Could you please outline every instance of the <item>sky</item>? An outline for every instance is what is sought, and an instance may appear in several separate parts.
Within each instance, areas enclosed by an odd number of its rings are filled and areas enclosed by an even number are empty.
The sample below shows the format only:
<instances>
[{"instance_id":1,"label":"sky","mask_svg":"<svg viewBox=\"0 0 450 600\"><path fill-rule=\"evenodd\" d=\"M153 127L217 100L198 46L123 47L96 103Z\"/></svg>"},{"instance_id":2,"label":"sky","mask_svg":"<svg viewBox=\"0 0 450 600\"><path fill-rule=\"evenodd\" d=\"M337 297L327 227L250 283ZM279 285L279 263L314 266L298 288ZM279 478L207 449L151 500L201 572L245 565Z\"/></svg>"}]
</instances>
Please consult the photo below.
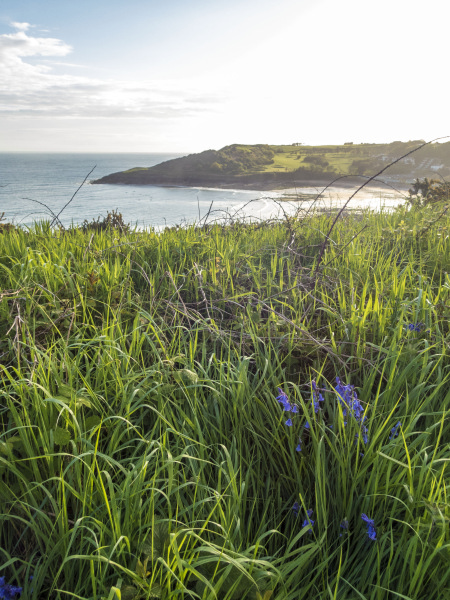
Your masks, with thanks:
<instances>
[{"instance_id":1,"label":"sky","mask_svg":"<svg viewBox=\"0 0 450 600\"><path fill-rule=\"evenodd\" d=\"M12 0L0 0L0 151L67 152L197 152L234 143L319 144L429 140L450 134L447 91L449 1L443 0L222 0Z\"/></svg>"}]
</instances>

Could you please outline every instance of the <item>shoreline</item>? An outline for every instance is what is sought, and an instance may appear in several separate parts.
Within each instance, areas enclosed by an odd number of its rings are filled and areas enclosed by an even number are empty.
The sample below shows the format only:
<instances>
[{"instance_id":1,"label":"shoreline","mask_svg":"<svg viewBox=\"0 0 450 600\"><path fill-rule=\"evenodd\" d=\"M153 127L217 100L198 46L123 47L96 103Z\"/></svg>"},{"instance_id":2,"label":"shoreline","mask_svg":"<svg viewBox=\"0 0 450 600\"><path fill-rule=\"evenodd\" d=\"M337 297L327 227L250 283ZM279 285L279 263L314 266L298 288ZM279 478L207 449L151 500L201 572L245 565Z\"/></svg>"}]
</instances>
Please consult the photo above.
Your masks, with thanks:
<instances>
[{"instance_id":1,"label":"shoreline","mask_svg":"<svg viewBox=\"0 0 450 600\"><path fill-rule=\"evenodd\" d=\"M102 185L125 186L189 189L222 190L241 192L239 191L250 192L252 191L259 192L263 191L293 194L298 193L302 194L302 190L307 190L315 189L319 193L323 193L329 190L346 190L357 189L364 183L361 178L349 177L346 181L338 180L333 181L313 180L306 180L295 182L288 182L284 185L279 182L241 182L235 181L227 183L206 181L198 182L168 183L110 182L105 182L99 183L100 180L89 180L88 185ZM394 192L403 193L407 192L412 184L401 181L386 181L375 180L361 189L374 189L389 193Z\"/></svg>"}]
</instances>

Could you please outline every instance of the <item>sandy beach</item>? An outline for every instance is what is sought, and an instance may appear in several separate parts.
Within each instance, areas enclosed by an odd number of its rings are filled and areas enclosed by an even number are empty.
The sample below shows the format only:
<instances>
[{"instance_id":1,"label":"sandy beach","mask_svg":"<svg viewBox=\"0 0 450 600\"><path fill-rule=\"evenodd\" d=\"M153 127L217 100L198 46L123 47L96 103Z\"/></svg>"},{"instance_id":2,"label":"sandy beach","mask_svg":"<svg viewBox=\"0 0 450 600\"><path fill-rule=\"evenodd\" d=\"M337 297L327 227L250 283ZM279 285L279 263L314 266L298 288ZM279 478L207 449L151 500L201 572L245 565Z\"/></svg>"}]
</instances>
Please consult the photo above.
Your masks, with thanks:
<instances>
[{"instance_id":1,"label":"sandy beach","mask_svg":"<svg viewBox=\"0 0 450 600\"><path fill-rule=\"evenodd\" d=\"M354 193L355 195L349 202L348 209L372 208L378 210L382 208L392 208L405 202L409 196L406 188L401 189L384 185L368 185L358 191L359 186L354 184L348 185L331 186L327 188L317 186L309 187L302 187L280 190L281 194L280 201L298 204L312 205L310 204L315 201L318 206L326 208L335 208L342 207Z\"/></svg>"}]
</instances>

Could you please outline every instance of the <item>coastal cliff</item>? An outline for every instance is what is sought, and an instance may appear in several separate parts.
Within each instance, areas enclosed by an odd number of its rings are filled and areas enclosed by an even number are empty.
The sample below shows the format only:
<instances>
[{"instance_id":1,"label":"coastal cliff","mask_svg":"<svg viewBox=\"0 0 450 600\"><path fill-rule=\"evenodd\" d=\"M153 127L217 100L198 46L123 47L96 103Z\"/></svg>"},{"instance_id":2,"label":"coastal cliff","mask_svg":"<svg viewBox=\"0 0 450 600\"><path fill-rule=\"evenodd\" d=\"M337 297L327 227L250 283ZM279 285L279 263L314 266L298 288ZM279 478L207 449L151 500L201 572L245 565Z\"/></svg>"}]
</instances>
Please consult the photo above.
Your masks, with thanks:
<instances>
[{"instance_id":1,"label":"coastal cliff","mask_svg":"<svg viewBox=\"0 0 450 600\"><path fill-rule=\"evenodd\" d=\"M234 144L218 150L210 150L166 161L149 168L136 168L111 174L91 182L97 184L151 185L253 189L269 190L298 186L325 185L342 175L346 176L345 183L350 184L372 175L394 160L424 143L420 140L406 142L395 142L388 144L348 144L329 146L305 146L298 144L276 146L263 144L253 145ZM446 144L434 144L426 146L403 161L390 168L385 180L398 183L410 182L415 177L428 177L439 174L443 176L450 175L450 142Z\"/></svg>"}]
</instances>

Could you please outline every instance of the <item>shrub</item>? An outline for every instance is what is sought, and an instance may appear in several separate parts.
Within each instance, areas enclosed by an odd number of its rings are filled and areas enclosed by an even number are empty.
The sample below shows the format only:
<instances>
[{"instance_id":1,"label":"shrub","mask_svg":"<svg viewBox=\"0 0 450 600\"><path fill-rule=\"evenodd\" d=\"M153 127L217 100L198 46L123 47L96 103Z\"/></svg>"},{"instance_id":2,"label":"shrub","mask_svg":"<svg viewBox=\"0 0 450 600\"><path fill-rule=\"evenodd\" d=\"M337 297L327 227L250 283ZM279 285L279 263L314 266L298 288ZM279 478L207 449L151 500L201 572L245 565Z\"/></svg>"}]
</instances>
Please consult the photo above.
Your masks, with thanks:
<instances>
[{"instance_id":1,"label":"shrub","mask_svg":"<svg viewBox=\"0 0 450 600\"><path fill-rule=\"evenodd\" d=\"M85 219L81 227L84 232L89 230L96 231L103 231L113 229L118 230L122 233L129 233L131 228L130 224L126 224L123 219L122 213L120 213L116 210L108 211L107 216L102 218L100 216L90 222Z\"/></svg>"},{"instance_id":2,"label":"shrub","mask_svg":"<svg viewBox=\"0 0 450 600\"><path fill-rule=\"evenodd\" d=\"M0 233L4 233L5 231L9 231L13 229L15 229L15 227L13 224L9 223L2 223L3 220L4 222L4 217L5 213L3 211L0 215Z\"/></svg>"},{"instance_id":3,"label":"shrub","mask_svg":"<svg viewBox=\"0 0 450 600\"><path fill-rule=\"evenodd\" d=\"M409 189L409 204L420 204L424 205L438 203L436 202L448 201L450 197L450 182L434 180L429 180L427 177L422 180L418 179L412 184L413 187Z\"/></svg>"}]
</instances>

